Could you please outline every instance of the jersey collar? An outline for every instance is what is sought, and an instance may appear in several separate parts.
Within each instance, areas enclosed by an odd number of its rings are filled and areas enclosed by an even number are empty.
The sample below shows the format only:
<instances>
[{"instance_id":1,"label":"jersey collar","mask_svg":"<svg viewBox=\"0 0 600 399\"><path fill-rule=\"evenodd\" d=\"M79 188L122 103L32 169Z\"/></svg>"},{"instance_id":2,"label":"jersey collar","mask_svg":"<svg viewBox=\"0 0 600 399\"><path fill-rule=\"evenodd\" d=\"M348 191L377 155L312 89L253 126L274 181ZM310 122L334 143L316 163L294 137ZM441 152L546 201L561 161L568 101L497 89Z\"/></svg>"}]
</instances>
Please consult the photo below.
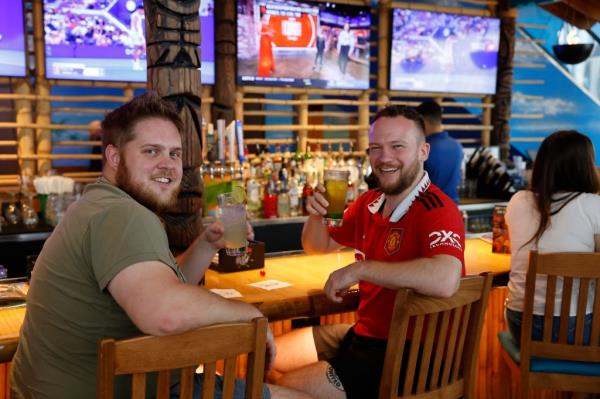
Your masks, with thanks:
<instances>
[{"instance_id":1,"label":"jersey collar","mask_svg":"<svg viewBox=\"0 0 600 399\"><path fill-rule=\"evenodd\" d=\"M395 223L399 221L407 212L414 201L419 194L425 191L429 188L431 182L427 172L425 171L423 177L415 187L396 208L392 213L389 219L390 222ZM374 214L378 213L385 200L385 194L382 193L377 199L368 204L368 208L371 213Z\"/></svg>"}]
</instances>

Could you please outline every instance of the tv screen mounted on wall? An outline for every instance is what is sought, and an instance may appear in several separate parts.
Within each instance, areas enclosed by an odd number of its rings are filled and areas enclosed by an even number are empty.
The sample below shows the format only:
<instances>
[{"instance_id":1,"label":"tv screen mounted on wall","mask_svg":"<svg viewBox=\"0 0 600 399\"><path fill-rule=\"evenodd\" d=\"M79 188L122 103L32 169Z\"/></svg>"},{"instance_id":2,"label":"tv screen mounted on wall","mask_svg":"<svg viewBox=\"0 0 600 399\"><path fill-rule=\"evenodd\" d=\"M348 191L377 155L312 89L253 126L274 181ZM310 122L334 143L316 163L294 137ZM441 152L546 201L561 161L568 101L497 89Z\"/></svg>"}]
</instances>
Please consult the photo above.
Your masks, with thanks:
<instances>
[{"instance_id":1,"label":"tv screen mounted on wall","mask_svg":"<svg viewBox=\"0 0 600 399\"><path fill-rule=\"evenodd\" d=\"M26 58L23 7L22 1L5 0L0 2L0 76L5 76L24 77L26 74Z\"/></svg>"},{"instance_id":2,"label":"tv screen mounted on wall","mask_svg":"<svg viewBox=\"0 0 600 399\"><path fill-rule=\"evenodd\" d=\"M83 2L79 0L44 0L44 23L47 78L81 80L146 82L145 18L142 0L100 0ZM214 0L201 0L199 12L201 28L201 83L206 84L214 84Z\"/></svg>"},{"instance_id":3,"label":"tv screen mounted on wall","mask_svg":"<svg viewBox=\"0 0 600 399\"><path fill-rule=\"evenodd\" d=\"M369 42L371 19L369 7L320 2L281 0L237 0L237 45L238 85L253 85L307 87L342 89L365 89L369 87Z\"/></svg>"},{"instance_id":4,"label":"tv screen mounted on wall","mask_svg":"<svg viewBox=\"0 0 600 399\"><path fill-rule=\"evenodd\" d=\"M499 19L483 17L434 12L409 9L393 9L390 69L390 90L449 93L494 94L496 86L497 65L500 24Z\"/></svg>"}]
</instances>

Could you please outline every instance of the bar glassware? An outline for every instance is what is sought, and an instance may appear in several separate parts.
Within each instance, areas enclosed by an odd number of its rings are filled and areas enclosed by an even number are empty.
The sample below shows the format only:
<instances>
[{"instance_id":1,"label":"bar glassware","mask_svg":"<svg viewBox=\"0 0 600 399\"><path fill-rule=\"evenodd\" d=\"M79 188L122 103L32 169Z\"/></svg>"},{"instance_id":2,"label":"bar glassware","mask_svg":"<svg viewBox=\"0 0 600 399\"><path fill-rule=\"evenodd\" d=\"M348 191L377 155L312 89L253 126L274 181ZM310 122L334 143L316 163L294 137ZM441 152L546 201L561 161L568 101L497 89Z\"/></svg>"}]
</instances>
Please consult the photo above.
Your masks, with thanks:
<instances>
[{"instance_id":1,"label":"bar glassware","mask_svg":"<svg viewBox=\"0 0 600 399\"><path fill-rule=\"evenodd\" d=\"M328 202L327 213L323 220L323 224L330 226L342 226L342 220L346 202L346 197L348 185L349 171L335 170L325 170L324 173L325 198Z\"/></svg>"},{"instance_id":2,"label":"bar glassware","mask_svg":"<svg viewBox=\"0 0 600 399\"><path fill-rule=\"evenodd\" d=\"M220 219L224 227L225 250L227 255L233 256L237 256L245 254L247 246L247 230L246 209L245 204L229 192L218 195L218 199L220 214Z\"/></svg>"}]
</instances>

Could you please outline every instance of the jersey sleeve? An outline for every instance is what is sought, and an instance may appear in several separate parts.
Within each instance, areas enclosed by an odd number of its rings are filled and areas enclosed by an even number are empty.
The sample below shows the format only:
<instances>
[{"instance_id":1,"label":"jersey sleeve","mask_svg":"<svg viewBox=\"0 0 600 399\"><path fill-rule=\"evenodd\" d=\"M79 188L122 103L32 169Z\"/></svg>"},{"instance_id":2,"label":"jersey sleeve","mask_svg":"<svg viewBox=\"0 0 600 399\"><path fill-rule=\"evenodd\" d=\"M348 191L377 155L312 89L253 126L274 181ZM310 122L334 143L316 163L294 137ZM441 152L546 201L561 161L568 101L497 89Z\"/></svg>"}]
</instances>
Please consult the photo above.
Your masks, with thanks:
<instances>
[{"instance_id":1,"label":"jersey sleeve","mask_svg":"<svg viewBox=\"0 0 600 399\"><path fill-rule=\"evenodd\" d=\"M454 204L446 204L445 206L426 211L421 215L421 220L416 221L419 223L418 231L422 254L427 257L444 254L453 256L460 260L463 266L463 274L464 272L464 262L465 232L464 223L458 209Z\"/></svg>"},{"instance_id":2,"label":"jersey sleeve","mask_svg":"<svg viewBox=\"0 0 600 399\"><path fill-rule=\"evenodd\" d=\"M111 208L99 214L90 223L89 238L92 269L100 289L104 290L112 278L127 267L140 262L149 261L159 261L164 263L176 272L177 266L174 258L169 250L167 237L159 219L147 209L137 206L122 206Z\"/></svg>"}]
</instances>

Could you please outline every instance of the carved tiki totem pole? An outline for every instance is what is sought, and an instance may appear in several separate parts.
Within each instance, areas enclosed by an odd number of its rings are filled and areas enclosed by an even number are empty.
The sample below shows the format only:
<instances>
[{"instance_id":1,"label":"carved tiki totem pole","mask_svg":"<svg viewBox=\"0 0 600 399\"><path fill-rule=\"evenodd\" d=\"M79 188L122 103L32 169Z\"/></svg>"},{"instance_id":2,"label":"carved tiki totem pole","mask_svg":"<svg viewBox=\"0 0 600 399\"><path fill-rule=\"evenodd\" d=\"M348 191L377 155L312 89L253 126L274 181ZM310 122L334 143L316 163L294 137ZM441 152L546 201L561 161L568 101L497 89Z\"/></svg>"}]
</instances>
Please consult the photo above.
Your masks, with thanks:
<instances>
[{"instance_id":1,"label":"carved tiki totem pole","mask_svg":"<svg viewBox=\"0 0 600 399\"><path fill-rule=\"evenodd\" d=\"M199 68L201 63L198 47L201 39L199 13L200 0L144 0L146 22L147 74L148 89L156 91L160 96L176 105L184 124L183 135L183 180L176 208L162 215L172 251L176 254L184 251L201 230L202 188L202 179L199 169L202 162L201 155L201 116L200 75Z\"/></svg>"}]
</instances>

